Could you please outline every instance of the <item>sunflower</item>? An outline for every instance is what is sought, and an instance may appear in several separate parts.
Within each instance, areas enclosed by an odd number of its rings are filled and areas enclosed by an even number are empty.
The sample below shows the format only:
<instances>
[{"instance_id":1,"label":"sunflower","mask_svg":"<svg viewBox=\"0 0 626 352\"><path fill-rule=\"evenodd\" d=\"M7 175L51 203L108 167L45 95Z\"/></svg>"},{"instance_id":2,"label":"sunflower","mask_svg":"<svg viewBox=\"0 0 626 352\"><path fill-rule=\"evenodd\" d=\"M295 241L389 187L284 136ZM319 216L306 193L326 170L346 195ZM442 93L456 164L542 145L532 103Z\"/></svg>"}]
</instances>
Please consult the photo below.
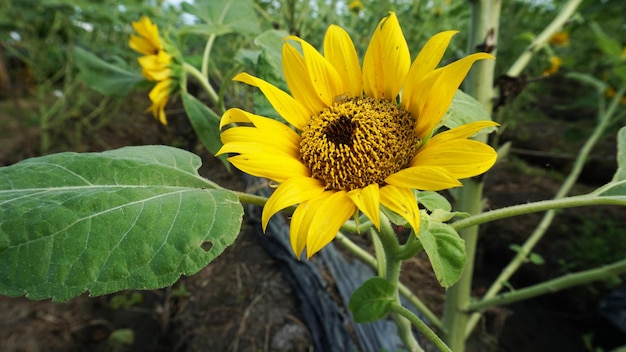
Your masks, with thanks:
<instances>
[{"instance_id":1,"label":"sunflower","mask_svg":"<svg viewBox=\"0 0 626 352\"><path fill-rule=\"evenodd\" d=\"M265 230L270 218L282 209L297 204L290 223L290 243L295 254L298 258L306 246L308 259L332 240L342 225L359 210L380 230L380 209L381 205L403 217L417 234L420 226L420 215L413 189L435 191L460 186L459 179L475 176L487 171L496 161L496 152L488 145L467 138L484 128L497 125L490 121L473 122L432 136L461 82L475 61L493 57L484 53L473 54L440 68L436 68L455 31L441 32L430 39L411 65L408 47L395 14L391 12L377 27L372 37L361 68L355 48L348 34L340 27L333 25L328 28L324 41L323 56L304 40L294 36L287 37L282 52L283 68L290 95L265 81L242 72L233 79L259 88L286 123L234 108L224 112L220 127L236 125L223 131L221 137L224 144L217 154L234 153L228 160L240 170L255 176L268 178L280 184L265 204L262 215L262 223Z\"/></svg>"},{"instance_id":2,"label":"sunflower","mask_svg":"<svg viewBox=\"0 0 626 352\"><path fill-rule=\"evenodd\" d=\"M152 23L147 16L143 16L139 21L131 23L138 35L131 35L129 42L130 48L145 55L137 59L142 69L142 74L146 79L158 82L149 93L149 97L152 103L149 109L152 113L163 125L167 125L167 121L164 109L171 95L177 87L177 81L175 72L176 62L173 56L164 47L163 41L159 34L157 25Z\"/></svg>"}]
</instances>

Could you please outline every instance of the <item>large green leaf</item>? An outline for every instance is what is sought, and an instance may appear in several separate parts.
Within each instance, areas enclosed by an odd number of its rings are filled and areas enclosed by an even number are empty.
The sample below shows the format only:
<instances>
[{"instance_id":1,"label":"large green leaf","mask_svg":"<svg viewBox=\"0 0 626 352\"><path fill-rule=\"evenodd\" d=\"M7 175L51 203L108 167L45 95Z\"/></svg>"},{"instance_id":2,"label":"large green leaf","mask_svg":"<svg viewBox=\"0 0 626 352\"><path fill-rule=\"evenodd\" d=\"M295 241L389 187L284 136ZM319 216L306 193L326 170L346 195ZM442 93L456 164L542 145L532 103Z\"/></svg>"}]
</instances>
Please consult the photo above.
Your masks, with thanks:
<instances>
[{"instance_id":1,"label":"large green leaf","mask_svg":"<svg viewBox=\"0 0 626 352\"><path fill-rule=\"evenodd\" d=\"M76 47L75 52L76 64L79 70L79 78L91 88L105 95L120 97L125 95L139 82L145 80L139 72L129 69L125 63L119 60L114 64L105 61L93 54L83 49Z\"/></svg>"},{"instance_id":2,"label":"large green leaf","mask_svg":"<svg viewBox=\"0 0 626 352\"><path fill-rule=\"evenodd\" d=\"M214 155L223 145L220 138L219 122L220 118L210 109L203 103L190 94L183 92L182 97L184 108L191 123L197 135L208 150ZM221 155L219 158L228 169L230 165L226 160L226 155Z\"/></svg>"},{"instance_id":3,"label":"large green leaf","mask_svg":"<svg viewBox=\"0 0 626 352\"><path fill-rule=\"evenodd\" d=\"M164 146L127 147L102 153L64 153L29 159L8 167L0 168L0 293L11 296L25 295L34 299L51 298L58 301L70 299L88 290L91 295L99 295L126 289L153 289L171 285L182 275L194 274L209 263L234 241L239 231L242 218L242 208L235 195L225 190L209 189L212 185L196 173L201 163L197 156L186 151Z\"/></svg>"},{"instance_id":4,"label":"large green leaf","mask_svg":"<svg viewBox=\"0 0 626 352\"><path fill-rule=\"evenodd\" d=\"M419 234L419 238L428 256L436 276L440 284L446 288L456 283L463 271L466 260L465 246L464 241L451 226L442 223L430 222L427 230L420 230Z\"/></svg>"},{"instance_id":5,"label":"large green leaf","mask_svg":"<svg viewBox=\"0 0 626 352\"><path fill-rule=\"evenodd\" d=\"M185 2L181 4L184 11L193 15L197 16L203 20L207 26L204 31L211 34L218 35L233 31L237 33L250 36L260 33L260 26L257 15L254 11L254 4L252 0L195 0L193 4ZM201 30L196 27L196 31Z\"/></svg>"},{"instance_id":6,"label":"large green leaf","mask_svg":"<svg viewBox=\"0 0 626 352\"><path fill-rule=\"evenodd\" d=\"M384 318L390 311L395 301L395 288L391 283L380 277L375 277L368 280L353 293L349 301L348 306L353 316L354 321L359 323L372 322Z\"/></svg>"}]
</instances>

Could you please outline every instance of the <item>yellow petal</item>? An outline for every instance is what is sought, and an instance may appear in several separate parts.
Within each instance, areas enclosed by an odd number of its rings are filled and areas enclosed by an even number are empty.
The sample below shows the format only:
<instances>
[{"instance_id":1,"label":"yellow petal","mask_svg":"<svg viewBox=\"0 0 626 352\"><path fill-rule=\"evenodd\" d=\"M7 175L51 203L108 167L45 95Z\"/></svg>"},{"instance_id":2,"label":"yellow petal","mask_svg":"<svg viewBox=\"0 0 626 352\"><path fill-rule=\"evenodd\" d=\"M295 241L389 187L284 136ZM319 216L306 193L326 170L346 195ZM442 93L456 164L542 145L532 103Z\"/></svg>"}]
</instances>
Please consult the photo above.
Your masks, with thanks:
<instances>
[{"instance_id":1,"label":"yellow petal","mask_svg":"<svg viewBox=\"0 0 626 352\"><path fill-rule=\"evenodd\" d=\"M418 115L416 130L419 136L423 138L428 135L441 119L451 104L454 94L469 71L475 61L483 59L493 59L492 55L484 53L475 53L439 69L435 72L441 71L435 83L431 86L427 96L425 105ZM419 118L423 116L428 116L428 118Z\"/></svg>"},{"instance_id":2,"label":"yellow petal","mask_svg":"<svg viewBox=\"0 0 626 352\"><path fill-rule=\"evenodd\" d=\"M149 41L142 37L131 34L130 39L128 44L131 49L140 53L147 55L153 55L157 53L159 49L155 47L153 43Z\"/></svg>"},{"instance_id":3,"label":"yellow petal","mask_svg":"<svg viewBox=\"0 0 626 352\"><path fill-rule=\"evenodd\" d=\"M235 123L252 123L255 127L234 127L223 132L222 137L223 144L233 141L244 141L249 137L237 138L236 135L238 130L245 134L253 134L252 139L260 143L272 146L277 146L279 149L300 150L300 136L285 124L272 119L253 114L236 108L228 110L223 116L220 123L220 129L224 124ZM232 140L224 137L226 136L234 136ZM254 129L255 131L251 132L246 129Z\"/></svg>"},{"instance_id":4,"label":"yellow petal","mask_svg":"<svg viewBox=\"0 0 626 352\"><path fill-rule=\"evenodd\" d=\"M313 219L314 212L311 204L319 203L334 193L331 191L327 191L320 194L316 197L310 200L302 202L293 213L290 225L290 242L295 255L299 259L306 245L310 225Z\"/></svg>"},{"instance_id":5,"label":"yellow petal","mask_svg":"<svg viewBox=\"0 0 626 352\"><path fill-rule=\"evenodd\" d=\"M404 169L403 169L389 176L385 180L386 183L400 187L414 189L432 191L437 191L454 187L461 186L461 183L448 171L444 168L437 166L432 166L429 164L421 164Z\"/></svg>"},{"instance_id":6,"label":"yellow petal","mask_svg":"<svg viewBox=\"0 0 626 352\"><path fill-rule=\"evenodd\" d=\"M464 139L472 136L479 131L485 128L490 127L499 126L499 124L493 121L487 120L483 120L481 121L477 121L462 125L444 132L438 134L433 137L429 142L436 141L436 143L440 143L451 140L456 139Z\"/></svg>"},{"instance_id":7,"label":"yellow petal","mask_svg":"<svg viewBox=\"0 0 626 352\"><path fill-rule=\"evenodd\" d=\"M263 208L262 217L262 222L263 230L265 231L270 218L276 213L289 206L306 201L319 195L324 191L324 187L321 181L308 177L294 177L281 184L272 194Z\"/></svg>"},{"instance_id":8,"label":"yellow petal","mask_svg":"<svg viewBox=\"0 0 626 352\"><path fill-rule=\"evenodd\" d=\"M241 73L236 76L233 79L259 88L277 112L289 123L301 131L307 123L310 117L306 109L301 104L288 94L276 87L263 80L250 75L246 73Z\"/></svg>"},{"instance_id":9,"label":"yellow petal","mask_svg":"<svg viewBox=\"0 0 626 352\"><path fill-rule=\"evenodd\" d=\"M408 81L421 78L432 71L437 67L443 56L445 51L446 50L453 35L459 32L455 30L441 32L430 38L421 50L411 66L408 75Z\"/></svg>"},{"instance_id":10,"label":"yellow petal","mask_svg":"<svg viewBox=\"0 0 626 352\"><path fill-rule=\"evenodd\" d=\"M380 21L372 37L364 58L363 67L363 80L364 90L367 96L379 99L383 99L394 100L404 84L410 65L410 53L395 13L391 12L389 16Z\"/></svg>"},{"instance_id":11,"label":"yellow petal","mask_svg":"<svg viewBox=\"0 0 626 352\"><path fill-rule=\"evenodd\" d=\"M347 94L354 97L361 96L363 91L362 74L358 56L354 45L347 32L340 27L335 25L330 25L327 31L324 40L324 55L329 62L333 65L344 82L344 86Z\"/></svg>"},{"instance_id":12,"label":"yellow petal","mask_svg":"<svg viewBox=\"0 0 626 352\"><path fill-rule=\"evenodd\" d=\"M427 76L434 71L441 60L447 47L453 35L459 31L445 31L437 34L430 38L411 65L403 90L402 105L407 111L415 112L415 118L424 105L426 96L438 75L430 76L427 81Z\"/></svg>"},{"instance_id":13,"label":"yellow petal","mask_svg":"<svg viewBox=\"0 0 626 352\"><path fill-rule=\"evenodd\" d=\"M304 106L307 110L309 115L314 115L323 109L326 105L318 95L316 90L309 78L307 67L304 59L298 51L298 50L288 43L284 43L282 51L283 69L286 82L294 98Z\"/></svg>"},{"instance_id":14,"label":"yellow petal","mask_svg":"<svg viewBox=\"0 0 626 352\"><path fill-rule=\"evenodd\" d=\"M164 110L167 103L170 95L172 91L172 85L173 81L170 79L165 79L165 80L158 82L149 93L149 97L152 102L152 104L149 109L152 113L154 117L158 119L163 125L167 125L166 116Z\"/></svg>"},{"instance_id":15,"label":"yellow petal","mask_svg":"<svg viewBox=\"0 0 626 352\"><path fill-rule=\"evenodd\" d=\"M221 133L221 138L223 145L216 155L227 153L250 154L261 152L268 153L274 153L295 158L299 158L300 152L300 148L299 144L295 144L283 139L283 135L278 131L265 131L252 127L235 127L227 130Z\"/></svg>"},{"instance_id":16,"label":"yellow petal","mask_svg":"<svg viewBox=\"0 0 626 352\"><path fill-rule=\"evenodd\" d=\"M309 78L315 90L317 95L326 106L332 105L334 97L344 94L345 91L342 79L334 68L315 48L305 41L295 36L290 36L285 39L297 41L301 44Z\"/></svg>"},{"instance_id":17,"label":"yellow petal","mask_svg":"<svg viewBox=\"0 0 626 352\"><path fill-rule=\"evenodd\" d=\"M148 55L156 54L158 51L163 49L158 31L158 27L154 24L151 21L147 16L142 16L138 22L132 22L132 26L139 35L139 37L132 35L129 44L132 49L141 53Z\"/></svg>"},{"instance_id":18,"label":"yellow petal","mask_svg":"<svg viewBox=\"0 0 626 352\"><path fill-rule=\"evenodd\" d=\"M228 158L229 162L242 171L254 176L267 178L280 183L284 182L290 178L300 176L310 176L310 170L296 158L283 155L277 155L270 153L259 152L254 154L250 153L243 155L239 155Z\"/></svg>"},{"instance_id":19,"label":"yellow petal","mask_svg":"<svg viewBox=\"0 0 626 352\"><path fill-rule=\"evenodd\" d=\"M497 158L497 154L495 150L487 144L473 140L461 139L448 140L444 142L438 141L433 138L429 141L425 147L419 150L417 155L411 160L411 165L425 165L435 167L440 167L446 169L454 178L459 179L476 176L485 172L494 165Z\"/></svg>"},{"instance_id":20,"label":"yellow petal","mask_svg":"<svg viewBox=\"0 0 626 352\"><path fill-rule=\"evenodd\" d=\"M345 191L326 191L332 194L321 201L311 203L309 211L313 213L308 230L306 247L307 249L307 259L312 256L334 239L341 226L351 217L356 209L355 205L347 195Z\"/></svg>"},{"instance_id":21,"label":"yellow petal","mask_svg":"<svg viewBox=\"0 0 626 352\"><path fill-rule=\"evenodd\" d=\"M364 188L352 190L347 195L362 212L373 222L377 229L380 229L380 196L378 184L372 184Z\"/></svg>"},{"instance_id":22,"label":"yellow petal","mask_svg":"<svg viewBox=\"0 0 626 352\"><path fill-rule=\"evenodd\" d=\"M404 218L412 227L416 236L419 232L420 222L420 214L417 202L411 189L390 185L386 185L380 189L380 193L381 203L390 210Z\"/></svg>"}]
</instances>

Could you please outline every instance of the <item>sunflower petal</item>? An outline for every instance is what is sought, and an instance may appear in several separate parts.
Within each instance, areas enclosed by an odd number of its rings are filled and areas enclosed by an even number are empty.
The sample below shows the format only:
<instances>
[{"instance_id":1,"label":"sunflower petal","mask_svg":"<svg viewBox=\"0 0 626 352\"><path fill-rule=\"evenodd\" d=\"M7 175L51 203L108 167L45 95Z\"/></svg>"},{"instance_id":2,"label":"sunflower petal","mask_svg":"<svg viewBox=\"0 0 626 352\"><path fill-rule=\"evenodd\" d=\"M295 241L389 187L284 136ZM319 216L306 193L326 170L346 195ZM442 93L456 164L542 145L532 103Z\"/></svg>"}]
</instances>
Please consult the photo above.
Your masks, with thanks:
<instances>
[{"instance_id":1,"label":"sunflower petal","mask_svg":"<svg viewBox=\"0 0 626 352\"><path fill-rule=\"evenodd\" d=\"M332 105L334 97L345 93L343 82L336 70L316 49L307 42L295 36L290 36L285 39L297 41L302 47L309 78L315 89L318 96L326 106Z\"/></svg>"},{"instance_id":2,"label":"sunflower petal","mask_svg":"<svg viewBox=\"0 0 626 352\"><path fill-rule=\"evenodd\" d=\"M294 98L304 106L308 110L308 114L312 115L316 114L323 109L326 105L319 96L309 77L306 63L300 52L289 43L284 43L282 50L283 70L286 82Z\"/></svg>"},{"instance_id":3,"label":"sunflower petal","mask_svg":"<svg viewBox=\"0 0 626 352\"><path fill-rule=\"evenodd\" d=\"M263 230L265 231L270 218L276 213L289 206L303 202L315 197L322 193L324 190L323 184L318 180L308 177L294 177L281 184L272 194L263 208L262 217L262 222Z\"/></svg>"},{"instance_id":4,"label":"sunflower petal","mask_svg":"<svg viewBox=\"0 0 626 352\"><path fill-rule=\"evenodd\" d=\"M378 99L383 99L394 100L404 84L410 65L410 55L408 46L394 12L390 12L390 16L382 19L378 25L372 37L364 58L363 67L363 84L366 95Z\"/></svg>"},{"instance_id":5,"label":"sunflower petal","mask_svg":"<svg viewBox=\"0 0 626 352\"><path fill-rule=\"evenodd\" d=\"M347 32L339 26L331 25L327 31L324 40L324 55L329 62L334 66L344 83L345 92L351 96L356 97L361 96L363 89L362 78L362 74L358 56L354 45Z\"/></svg>"},{"instance_id":6,"label":"sunflower petal","mask_svg":"<svg viewBox=\"0 0 626 352\"><path fill-rule=\"evenodd\" d=\"M407 78L409 80L414 79L414 80L424 76L435 69L441 60L451 40L452 36L459 32L455 30L451 30L438 33L430 38L421 50L411 66Z\"/></svg>"},{"instance_id":7,"label":"sunflower petal","mask_svg":"<svg viewBox=\"0 0 626 352\"><path fill-rule=\"evenodd\" d=\"M310 170L296 158L284 155L278 155L268 152L266 153L261 152L257 153L251 153L229 157L227 160L240 170L254 176L267 178L277 182L282 183L292 177L305 176L310 176Z\"/></svg>"},{"instance_id":8,"label":"sunflower petal","mask_svg":"<svg viewBox=\"0 0 626 352\"><path fill-rule=\"evenodd\" d=\"M345 191L326 191L332 194L323 200L318 202L314 202L310 204L313 216L309 226L307 237L307 260L334 239L341 226L351 217L356 209L356 207Z\"/></svg>"},{"instance_id":9,"label":"sunflower petal","mask_svg":"<svg viewBox=\"0 0 626 352\"><path fill-rule=\"evenodd\" d=\"M295 255L299 259L307 243L308 235L311 223L314 217L316 207L312 206L312 204L319 203L330 196L334 192L327 191L310 200L302 202L295 210L290 223L290 242Z\"/></svg>"},{"instance_id":10,"label":"sunflower petal","mask_svg":"<svg viewBox=\"0 0 626 352\"><path fill-rule=\"evenodd\" d=\"M413 229L415 234L419 234L420 220L420 214L417 202L411 189L408 188L398 187L391 185L386 185L380 189L380 195L381 203L390 210L404 218L411 226Z\"/></svg>"},{"instance_id":11,"label":"sunflower petal","mask_svg":"<svg viewBox=\"0 0 626 352\"><path fill-rule=\"evenodd\" d=\"M292 153L298 153L300 148L300 136L290 128L284 124L275 120L250 113L239 109L234 108L228 110L223 116L221 120L221 125L227 124L232 122L245 123L252 123L256 127L234 127L222 132L221 137L223 143L228 143L236 141L243 142L251 142L254 144L268 145L283 150L288 150Z\"/></svg>"},{"instance_id":12,"label":"sunflower petal","mask_svg":"<svg viewBox=\"0 0 626 352\"><path fill-rule=\"evenodd\" d=\"M430 191L436 191L461 186L461 183L445 168L438 166L432 166L429 164L420 163L420 165L409 167L401 170L389 176L385 180L386 183L399 187L400 187ZM458 155L455 155L456 159L458 159Z\"/></svg>"},{"instance_id":13,"label":"sunflower petal","mask_svg":"<svg viewBox=\"0 0 626 352\"><path fill-rule=\"evenodd\" d=\"M485 128L490 127L499 126L499 124L493 121L489 120L482 120L473 122L463 125L457 127L438 134L433 137L431 141L443 142L456 139L464 139L470 137L479 131Z\"/></svg>"},{"instance_id":14,"label":"sunflower petal","mask_svg":"<svg viewBox=\"0 0 626 352\"><path fill-rule=\"evenodd\" d=\"M233 79L259 88L277 112L288 122L295 127L300 130L306 125L310 116L305 107L288 94L278 88L263 80L245 73L241 73L236 76Z\"/></svg>"},{"instance_id":15,"label":"sunflower petal","mask_svg":"<svg viewBox=\"0 0 626 352\"><path fill-rule=\"evenodd\" d=\"M426 95L438 77L438 75L430 75L435 69L441 60L448 46L451 39L458 31L445 31L437 34L429 39L413 62L408 73L404 88L403 87L402 105L405 109L413 113L415 117L428 118L428 116L423 116L419 114L425 104Z\"/></svg>"},{"instance_id":16,"label":"sunflower petal","mask_svg":"<svg viewBox=\"0 0 626 352\"><path fill-rule=\"evenodd\" d=\"M493 59L492 55L485 53L475 53L436 70L439 74L435 83L430 86L430 90L427 95L423 109L420 111L419 116L428 116L428 118L418 118L417 121L416 131L420 137L424 137L431 133L432 129L437 125L451 104L454 94L469 71L475 61L485 59Z\"/></svg>"},{"instance_id":17,"label":"sunflower petal","mask_svg":"<svg viewBox=\"0 0 626 352\"><path fill-rule=\"evenodd\" d=\"M497 158L497 154L495 150L487 144L473 140L465 139L460 139L448 140L443 143L433 138L427 143L426 147L421 149L411 162L411 165L426 165L434 167L444 168L451 175L455 178L459 179L476 176L485 172L494 165Z\"/></svg>"},{"instance_id":18,"label":"sunflower petal","mask_svg":"<svg viewBox=\"0 0 626 352\"><path fill-rule=\"evenodd\" d=\"M380 200L379 185L375 183L363 188L350 191L347 195L352 200L359 210L360 210L373 222L377 229L380 229Z\"/></svg>"}]
</instances>

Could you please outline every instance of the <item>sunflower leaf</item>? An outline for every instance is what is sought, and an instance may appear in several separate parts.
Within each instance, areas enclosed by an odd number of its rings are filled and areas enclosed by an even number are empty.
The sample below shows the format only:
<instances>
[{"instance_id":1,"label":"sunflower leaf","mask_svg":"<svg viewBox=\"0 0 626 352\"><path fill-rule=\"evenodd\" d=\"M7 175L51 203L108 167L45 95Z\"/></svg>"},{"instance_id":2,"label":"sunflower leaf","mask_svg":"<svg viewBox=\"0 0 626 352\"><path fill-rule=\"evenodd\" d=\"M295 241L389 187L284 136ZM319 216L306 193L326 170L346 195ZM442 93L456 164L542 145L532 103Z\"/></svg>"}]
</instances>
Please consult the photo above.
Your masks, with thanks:
<instances>
[{"instance_id":1,"label":"sunflower leaf","mask_svg":"<svg viewBox=\"0 0 626 352\"><path fill-rule=\"evenodd\" d=\"M417 201L431 212L437 209L439 209L447 211L451 211L452 208L450 204L447 199L440 194L436 192L430 191L421 191L417 192Z\"/></svg>"},{"instance_id":2,"label":"sunflower leaf","mask_svg":"<svg viewBox=\"0 0 626 352\"><path fill-rule=\"evenodd\" d=\"M395 289L393 285L385 279L379 277L375 277L368 280L355 290L349 301L348 306L353 316L354 321L358 323L372 322L383 318L389 313L395 301Z\"/></svg>"},{"instance_id":3,"label":"sunflower leaf","mask_svg":"<svg viewBox=\"0 0 626 352\"><path fill-rule=\"evenodd\" d=\"M138 83L144 80L143 76L128 67L122 60L118 60L115 64L107 62L90 52L77 47L74 52L76 60L76 64L79 71L79 78L91 88L102 94L118 97L125 96Z\"/></svg>"},{"instance_id":4,"label":"sunflower leaf","mask_svg":"<svg viewBox=\"0 0 626 352\"><path fill-rule=\"evenodd\" d=\"M217 30L216 35L227 33L231 31L244 35L251 36L260 33L260 26L258 18L254 11L254 4L252 0L212 0L208 1L197 1L192 3L184 2L181 5L183 11L196 16L203 20L208 26L207 28Z\"/></svg>"},{"instance_id":5,"label":"sunflower leaf","mask_svg":"<svg viewBox=\"0 0 626 352\"><path fill-rule=\"evenodd\" d=\"M64 301L88 291L94 296L127 289L154 289L171 285L182 275L194 274L209 263L234 241L239 231L243 212L236 196L230 192L208 188L212 185L196 173L202 161L195 155L175 148L158 146L124 148L100 153L63 153L30 159L0 169L0 290L0 294L11 296L25 295L33 299L51 298L56 301Z\"/></svg>"},{"instance_id":6,"label":"sunflower leaf","mask_svg":"<svg viewBox=\"0 0 626 352\"><path fill-rule=\"evenodd\" d=\"M220 117L203 103L188 93L184 92L183 91L182 96L183 105L189 119L196 133L205 147L214 155L223 145L220 138L219 121ZM221 155L217 157L219 158L228 170L231 164L226 161L227 155Z\"/></svg>"},{"instance_id":7,"label":"sunflower leaf","mask_svg":"<svg viewBox=\"0 0 626 352\"><path fill-rule=\"evenodd\" d=\"M450 129L476 121L491 120L491 116L485 109L481 103L471 96L459 90L455 94L452 102L442 121L444 126ZM483 132L491 132L494 128L484 129Z\"/></svg>"},{"instance_id":8,"label":"sunflower leaf","mask_svg":"<svg viewBox=\"0 0 626 352\"><path fill-rule=\"evenodd\" d=\"M453 228L446 224L434 222L430 222L428 226L428 230L420 231L419 238L428 256L436 276L442 287L448 288L458 281L463 271L466 260L465 246L464 241Z\"/></svg>"}]
</instances>

